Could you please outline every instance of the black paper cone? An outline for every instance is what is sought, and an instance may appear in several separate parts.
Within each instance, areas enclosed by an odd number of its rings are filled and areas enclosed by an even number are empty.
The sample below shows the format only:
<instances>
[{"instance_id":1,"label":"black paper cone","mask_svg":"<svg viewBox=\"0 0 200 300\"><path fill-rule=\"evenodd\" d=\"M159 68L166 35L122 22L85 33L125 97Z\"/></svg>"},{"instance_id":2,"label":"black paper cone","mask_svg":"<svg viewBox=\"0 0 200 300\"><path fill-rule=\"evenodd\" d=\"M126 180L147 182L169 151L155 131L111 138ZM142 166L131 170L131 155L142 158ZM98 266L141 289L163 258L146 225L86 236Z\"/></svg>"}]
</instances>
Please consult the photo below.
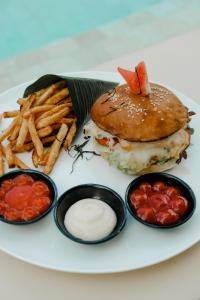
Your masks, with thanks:
<instances>
[{"instance_id":1,"label":"black paper cone","mask_svg":"<svg viewBox=\"0 0 200 300\"><path fill-rule=\"evenodd\" d=\"M77 125L79 129L83 124L87 121L91 108L93 104L99 96L112 89L118 85L118 83L94 79L84 78L69 77L65 76L49 75L44 75L32 84L26 88L24 93L24 97L26 97L30 94L39 90L47 87L52 84L64 79L67 83L67 88L68 86L70 96L72 100L74 111L76 115L77 119Z\"/></svg>"}]
</instances>

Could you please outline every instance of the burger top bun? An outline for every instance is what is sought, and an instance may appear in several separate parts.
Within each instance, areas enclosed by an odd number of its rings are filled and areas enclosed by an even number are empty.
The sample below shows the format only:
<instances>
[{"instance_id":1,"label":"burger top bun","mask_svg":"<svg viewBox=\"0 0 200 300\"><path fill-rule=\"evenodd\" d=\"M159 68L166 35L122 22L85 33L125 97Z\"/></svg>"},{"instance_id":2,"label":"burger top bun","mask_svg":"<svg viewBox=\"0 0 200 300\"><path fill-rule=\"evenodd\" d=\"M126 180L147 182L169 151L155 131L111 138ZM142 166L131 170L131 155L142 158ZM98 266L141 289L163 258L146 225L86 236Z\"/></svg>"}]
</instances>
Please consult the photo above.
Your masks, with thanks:
<instances>
[{"instance_id":1,"label":"burger top bun","mask_svg":"<svg viewBox=\"0 0 200 300\"><path fill-rule=\"evenodd\" d=\"M98 127L118 137L132 142L137 141L154 141L169 136L185 126L188 120L188 113L187 109L175 95L166 88L158 84L150 83L151 89L151 94L148 96L134 95L128 85L126 84L121 85L110 91L100 96L93 105L91 111L91 117Z\"/></svg>"}]
</instances>

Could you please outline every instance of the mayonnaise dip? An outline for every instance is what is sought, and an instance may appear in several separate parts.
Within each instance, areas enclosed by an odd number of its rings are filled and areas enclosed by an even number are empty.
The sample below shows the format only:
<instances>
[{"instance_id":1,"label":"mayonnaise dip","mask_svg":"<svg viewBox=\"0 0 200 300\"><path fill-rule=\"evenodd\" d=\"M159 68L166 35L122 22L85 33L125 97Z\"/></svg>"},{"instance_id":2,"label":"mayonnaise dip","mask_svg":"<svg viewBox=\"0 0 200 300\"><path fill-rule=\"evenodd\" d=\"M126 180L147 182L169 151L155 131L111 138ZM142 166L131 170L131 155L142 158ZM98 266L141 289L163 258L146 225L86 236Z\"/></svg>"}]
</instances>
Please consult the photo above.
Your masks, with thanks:
<instances>
[{"instance_id":1,"label":"mayonnaise dip","mask_svg":"<svg viewBox=\"0 0 200 300\"><path fill-rule=\"evenodd\" d=\"M66 213L64 221L65 226L68 231L74 236L83 240L88 241L93 241L105 238L107 236L112 232L115 227L117 222L117 218L115 213L113 209L106 203L100 200L96 199L89 198L80 200L71 206Z\"/></svg>"}]
</instances>

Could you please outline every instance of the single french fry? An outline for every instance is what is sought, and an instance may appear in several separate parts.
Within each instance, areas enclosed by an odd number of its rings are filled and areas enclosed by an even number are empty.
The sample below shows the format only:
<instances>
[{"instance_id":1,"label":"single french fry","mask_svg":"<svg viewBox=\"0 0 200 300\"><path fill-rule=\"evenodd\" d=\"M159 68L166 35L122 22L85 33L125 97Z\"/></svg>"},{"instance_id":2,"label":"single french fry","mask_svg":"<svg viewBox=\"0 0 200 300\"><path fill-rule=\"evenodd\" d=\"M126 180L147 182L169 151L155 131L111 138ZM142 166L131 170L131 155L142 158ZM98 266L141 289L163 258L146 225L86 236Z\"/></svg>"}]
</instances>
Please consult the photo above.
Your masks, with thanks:
<instances>
[{"instance_id":1,"label":"single french fry","mask_svg":"<svg viewBox=\"0 0 200 300\"><path fill-rule=\"evenodd\" d=\"M70 146L76 133L77 129L76 125L76 121L74 121L69 130L66 137L64 144L64 149L67 150Z\"/></svg>"},{"instance_id":2,"label":"single french fry","mask_svg":"<svg viewBox=\"0 0 200 300\"><path fill-rule=\"evenodd\" d=\"M22 123L20 128L19 133L16 144L16 149L20 149L23 145L26 139L26 138L28 131L28 122L27 120L23 118Z\"/></svg>"},{"instance_id":3,"label":"single french fry","mask_svg":"<svg viewBox=\"0 0 200 300\"><path fill-rule=\"evenodd\" d=\"M45 103L46 104L55 104L59 103L59 101L63 100L65 98L69 95L69 91L68 88L65 88L59 91L54 95L48 99Z\"/></svg>"},{"instance_id":4,"label":"single french fry","mask_svg":"<svg viewBox=\"0 0 200 300\"><path fill-rule=\"evenodd\" d=\"M2 142L5 138L9 136L13 130L17 121L17 118L15 118L7 128L5 131L4 129L4 131L0 136L0 142Z\"/></svg>"},{"instance_id":5,"label":"single french fry","mask_svg":"<svg viewBox=\"0 0 200 300\"><path fill-rule=\"evenodd\" d=\"M44 88L36 92L35 91L36 94L37 99L39 97L45 92L47 88Z\"/></svg>"},{"instance_id":6,"label":"single french fry","mask_svg":"<svg viewBox=\"0 0 200 300\"><path fill-rule=\"evenodd\" d=\"M17 101L17 103L21 106L23 106L26 102L27 99L25 98L19 98Z\"/></svg>"},{"instance_id":7,"label":"single french fry","mask_svg":"<svg viewBox=\"0 0 200 300\"><path fill-rule=\"evenodd\" d=\"M69 97L65 98L63 100L59 101L58 105L59 103L59 105L63 104L67 104L68 106L72 105L72 99Z\"/></svg>"},{"instance_id":8,"label":"single french fry","mask_svg":"<svg viewBox=\"0 0 200 300\"><path fill-rule=\"evenodd\" d=\"M32 154L32 161L35 167L38 168L39 163L39 159L36 151L34 147Z\"/></svg>"},{"instance_id":9,"label":"single french fry","mask_svg":"<svg viewBox=\"0 0 200 300\"><path fill-rule=\"evenodd\" d=\"M44 155L42 160L39 161L39 165L41 166L45 166L47 163L49 156L51 148L50 146L46 151Z\"/></svg>"},{"instance_id":10,"label":"single french fry","mask_svg":"<svg viewBox=\"0 0 200 300\"><path fill-rule=\"evenodd\" d=\"M20 149L16 149L15 145L14 147L13 145L12 151L16 153L20 153L30 151L34 148L34 146L33 142L31 142L24 144ZM45 145L52 143L56 138L56 135L51 135L53 136L48 136L41 139L42 144Z\"/></svg>"},{"instance_id":11,"label":"single french fry","mask_svg":"<svg viewBox=\"0 0 200 300\"><path fill-rule=\"evenodd\" d=\"M20 148L16 148L15 144L13 147L12 145L12 151L16 153L28 152L32 150L34 148L34 144L31 142L25 144Z\"/></svg>"},{"instance_id":12,"label":"single french fry","mask_svg":"<svg viewBox=\"0 0 200 300\"><path fill-rule=\"evenodd\" d=\"M26 164L15 155L14 158L15 166L19 167L21 169L30 169Z\"/></svg>"},{"instance_id":13,"label":"single french fry","mask_svg":"<svg viewBox=\"0 0 200 300\"><path fill-rule=\"evenodd\" d=\"M50 135L53 131L53 130L52 126L48 126L43 128L42 128L37 131L39 137L42 138ZM29 133L25 141L27 144L30 140L31 142L31 137Z\"/></svg>"},{"instance_id":14,"label":"single french fry","mask_svg":"<svg viewBox=\"0 0 200 300\"><path fill-rule=\"evenodd\" d=\"M57 135L56 139L52 145L51 148L47 162L46 166L44 168L44 173L49 174L52 170L55 163L59 155L59 154L63 140L64 140L68 130L68 126L66 124L62 124L60 129Z\"/></svg>"},{"instance_id":15,"label":"single french fry","mask_svg":"<svg viewBox=\"0 0 200 300\"><path fill-rule=\"evenodd\" d=\"M4 162L2 148L0 143L0 175L1 177L4 173Z\"/></svg>"},{"instance_id":16,"label":"single french fry","mask_svg":"<svg viewBox=\"0 0 200 300\"><path fill-rule=\"evenodd\" d=\"M14 156L12 151L11 146L9 143L5 148L5 155L8 165L9 168L13 168L15 165Z\"/></svg>"},{"instance_id":17,"label":"single french fry","mask_svg":"<svg viewBox=\"0 0 200 300\"><path fill-rule=\"evenodd\" d=\"M15 111L8 111L3 113L3 117L6 118L10 118L17 117L19 113L19 111L17 110L13 110Z\"/></svg>"},{"instance_id":18,"label":"single french fry","mask_svg":"<svg viewBox=\"0 0 200 300\"><path fill-rule=\"evenodd\" d=\"M13 141L17 139L20 129L22 121L22 118L20 114L17 118L17 120L13 130L9 138L8 137L9 141Z\"/></svg>"},{"instance_id":19,"label":"single french fry","mask_svg":"<svg viewBox=\"0 0 200 300\"><path fill-rule=\"evenodd\" d=\"M56 106L54 105L45 105L41 106L36 106L26 111L23 115L24 118L28 118L30 115L31 114L39 113L41 112L48 111Z\"/></svg>"},{"instance_id":20,"label":"single french fry","mask_svg":"<svg viewBox=\"0 0 200 300\"><path fill-rule=\"evenodd\" d=\"M23 105L21 106L20 113L18 117L16 117L16 123L13 129L11 136L9 138L10 141L14 141L17 138L20 131L23 119L22 118L22 114L26 112L27 109L29 109L35 100L36 95L34 94L33 94L29 96L28 97L25 101ZM26 124L22 125L25 126L25 125Z\"/></svg>"},{"instance_id":21,"label":"single french fry","mask_svg":"<svg viewBox=\"0 0 200 300\"><path fill-rule=\"evenodd\" d=\"M32 115L30 115L28 121L28 127L31 138L37 153L37 154L40 160L41 159L42 159L44 152L43 145L38 135L37 131L35 127L34 120L34 116Z\"/></svg>"},{"instance_id":22,"label":"single french fry","mask_svg":"<svg viewBox=\"0 0 200 300\"><path fill-rule=\"evenodd\" d=\"M30 95L29 95L23 106L21 107L20 111L22 115L28 110L30 109L34 102L36 98L36 94L34 93Z\"/></svg>"},{"instance_id":23,"label":"single french fry","mask_svg":"<svg viewBox=\"0 0 200 300\"><path fill-rule=\"evenodd\" d=\"M70 108L67 107L63 109L52 115L38 121L36 125L36 128L39 129L55 123L60 119L67 115L70 111Z\"/></svg>"},{"instance_id":24,"label":"single french fry","mask_svg":"<svg viewBox=\"0 0 200 300\"><path fill-rule=\"evenodd\" d=\"M55 131L60 129L62 123L60 121L59 123L53 124L51 126L52 130Z\"/></svg>"},{"instance_id":25,"label":"single french fry","mask_svg":"<svg viewBox=\"0 0 200 300\"><path fill-rule=\"evenodd\" d=\"M14 154L13 153L14 159L14 165L22 169L30 169L27 165ZM5 147L1 144L1 147L4 158L6 155L6 151Z\"/></svg>"},{"instance_id":26,"label":"single french fry","mask_svg":"<svg viewBox=\"0 0 200 300\"><path fill-rule=\"evenodd\" d=\"M74 118L70 118L66 117L64 118L63 118L58 122L60 123L70 125L75 121L76 121L76 120L75 116Z\"/></svg>"},{"instance_id":27,"label":"single french fry","mask_svg":"<svg viewBox=\"0 0 200 300\"><path fill-rule=\"evenodd\" d=\"M61 111L62 109L67 107L67 105L65 104L61 104L63 105L57 105L50 110L41 114L38 118L36 118L35 124L36 122L36 126L39 121L40 120L52 115L57 112Z\"/></svg>"},{"instance_id":28,"label":"single french fry","mask_svg":"<svg viewBox=\"0 0 200 300\"><path fill-rule=\"evenodd\" d=\"M44 104L47 99L51 97L58 88L62 88L66 86L66 82L64 81L59 81L58 83L54 84L53 83L50 87L49 86L46 90L36 101L36 105L40 105Z\"/></svg>"},{"instance_id":29,"label":"single french fry","mask_svg":"<svg viewBox=\"0 0 200 300\"><path fill-rule=\"evenodd\" d=\"M45 137L41 139L41 140L43 144L44 145L48 144L52 142L56 139L56 135L52 135L52 136Z\"/></svg>"},{"instance_id":30,"label":"single french fry","mask_svg":"<svg viewBox=\"0 0 200 300\"><path fill-rule=\"evenodd\" d=\"M38 134L40 138L42 138L48 136L53 132L53 128L50 126L46 126L48 127L44 127L38 130Z\"/></svg>"}]
</instances>

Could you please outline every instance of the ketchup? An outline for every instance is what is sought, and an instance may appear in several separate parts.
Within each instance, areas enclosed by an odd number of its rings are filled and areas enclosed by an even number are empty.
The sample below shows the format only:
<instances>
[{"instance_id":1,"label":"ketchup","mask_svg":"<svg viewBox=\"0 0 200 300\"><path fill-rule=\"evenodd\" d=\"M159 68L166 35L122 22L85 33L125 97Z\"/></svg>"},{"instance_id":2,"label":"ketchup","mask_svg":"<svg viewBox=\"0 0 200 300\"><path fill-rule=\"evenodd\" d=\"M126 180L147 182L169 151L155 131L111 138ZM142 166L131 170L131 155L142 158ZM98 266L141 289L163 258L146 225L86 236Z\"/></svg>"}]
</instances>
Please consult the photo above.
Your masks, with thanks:
<instances>
[{"instance_id":1,"label":"ketchup","mask_svg":"<svg viewBox=\"0 0 200 300\"><path fill-rule=\"evenodd\" d=\"M172 186L165 183L161 181L157 181L152 183L144 182L139 185L130 195L129 202L130 206L134 212L136 212L137 216L143 220L151 224L168 225L172 224L178 221L187 213L189 204L187 200L181 193L178 187Z\"/></svg>"},{"instance_id":2,"label":"ketchup","mask_svg":"<svg viewBox=\"0 0 200 300\"><path fill-rule=\"evenodd\" d=\"M13 221L28 221L34 219L45 212L49 208L51 203L49 187L43 181L35 180L29 175L23 174L17 176L13 179L4 180L0 186L0 215L4 217L6 220Z\"/></svg>"}]
</instances>

